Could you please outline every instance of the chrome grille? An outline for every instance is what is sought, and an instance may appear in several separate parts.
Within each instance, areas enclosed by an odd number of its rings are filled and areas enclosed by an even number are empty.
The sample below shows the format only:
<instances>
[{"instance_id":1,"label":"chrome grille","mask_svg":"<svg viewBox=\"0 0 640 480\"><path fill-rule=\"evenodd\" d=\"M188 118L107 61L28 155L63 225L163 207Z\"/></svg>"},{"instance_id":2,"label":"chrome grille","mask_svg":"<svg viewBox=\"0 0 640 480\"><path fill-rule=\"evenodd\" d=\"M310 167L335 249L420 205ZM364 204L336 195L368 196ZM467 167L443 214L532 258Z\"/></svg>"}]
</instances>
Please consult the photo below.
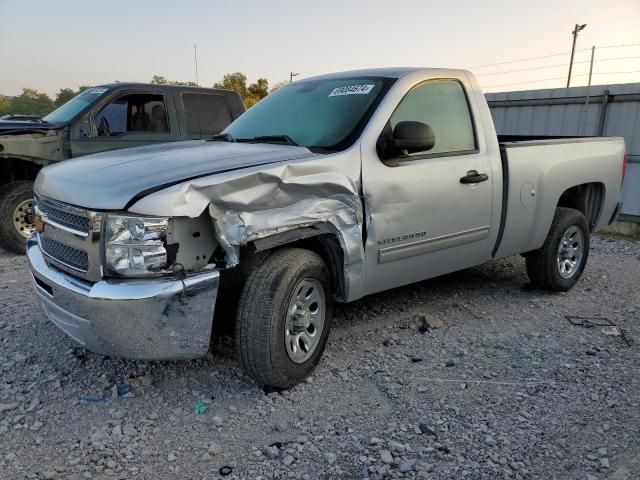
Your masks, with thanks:
<instances>
[{"instance_id":1,"label":"chrome grille","mask_svg":"<svg viewBox=\"0 0 640 480\"><path fill-rule=\"evenodd\" d=\"M74 248L42 235L40 237L41 247L44 253L55 260L80 271L87 272L89 265L88 255L87 252Z\"/></svg>"},{"instance_id":2,"label":"chrome grille","mask_svg":"<svg viewBox=\"0 0 640 480\"><path fill-rule=\"evenodd\" d=\"M51 222L84 233L88 233L90 228L90 218L70 212L69 209L64 209L56 204L45 199L37 199L37 209Z\"/></svg>"},{"instance_id":3,"label":"chrome grille","mask_svg":"<svg viewBox=\"0 0 640 480\"><path fill-rule=\"evenodd\" d=\"M102 278L102 267L100 257L100 250L103 213L93 211L72 205L41 195L35 191L35 206L36 222L40 221L40 227L37 234L40 247L46 257L47 262L61 270L88 281L97 282Z\"/></svg>"}]
</instances>

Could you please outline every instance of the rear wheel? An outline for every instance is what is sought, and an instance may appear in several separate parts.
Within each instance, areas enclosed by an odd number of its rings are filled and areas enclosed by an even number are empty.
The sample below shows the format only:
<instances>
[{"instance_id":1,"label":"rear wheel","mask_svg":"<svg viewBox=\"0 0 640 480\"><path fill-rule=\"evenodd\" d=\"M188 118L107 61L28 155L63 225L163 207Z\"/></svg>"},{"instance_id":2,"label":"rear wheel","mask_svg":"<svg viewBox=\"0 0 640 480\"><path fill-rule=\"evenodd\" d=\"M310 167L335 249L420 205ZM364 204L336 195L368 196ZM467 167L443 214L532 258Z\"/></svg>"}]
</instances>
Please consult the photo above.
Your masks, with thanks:
<instances>
[{"instance_id":1,"label":"rear wheel","mask_svg":"<svg viewBox=\"0 0 640 480\"><path fill-rule=\"evenodd\" d=\"M243 287L238 309L236 325L236 347L241 364L250 376L262 385L275 388L290 388L303 380L312 373L319 361L326 345L332 318L331 281L329 271L322 258L313 252L302 249L283 249L275 252L251 272Z\"/></svg>"},{"instance_id":2,"label":"rear wheel","mask_svg":"<svg viewBox=\"0 0 640 480\"><path fill-rule=\"evenodd\" d=\"M586 265L589 251L589 230L584 215L579 211L574 209L559 207L556 211L550 230L544 244L541 248L526 255L526 262L527 272L532 284L537 287L553 291L567 291L575 285L581 276Z\"/></svg>"},{"instance_id":3,"label":"rear wheel","mask_svg":"<svg viewBox=\"0 0 640 480\"><path fill-rule=\"evenodd\" d=\"M25 239L34 231L33 216L33 182L29 181L18 181L3 185L0 189L0 246L5 249L20 254L25 254Z\"/></svg>"}]
</instances>

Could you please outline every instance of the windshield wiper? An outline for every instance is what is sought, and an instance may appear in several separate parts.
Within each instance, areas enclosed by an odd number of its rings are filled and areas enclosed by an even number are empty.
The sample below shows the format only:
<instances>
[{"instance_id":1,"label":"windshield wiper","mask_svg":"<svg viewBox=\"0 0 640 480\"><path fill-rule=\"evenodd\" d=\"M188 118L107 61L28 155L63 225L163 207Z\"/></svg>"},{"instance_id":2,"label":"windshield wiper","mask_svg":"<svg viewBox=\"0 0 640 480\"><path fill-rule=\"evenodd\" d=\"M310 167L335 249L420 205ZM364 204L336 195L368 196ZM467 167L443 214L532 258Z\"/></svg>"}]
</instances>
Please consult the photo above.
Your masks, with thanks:
<instances>
[{"instance_id":1,"label":"windshield wiper","mask_svg":"<svg viewBox=\"0 0 640 480\"><path fill-rule=\"evenodd\" d=\"M208 139L208 141L218 141L235 142L236 140L228 133L220 133L215 135Z\"/></svg>"},{"instance_id":2,"label":"windshield wiper","mask_svg":"<svg viewBox=\"0 0 640 480\"><path fill-rule=\"evenodd\" d=\"M236 139L237 142L260 143L272 143L289 145L294 146L299 146L292 138L285 134L280 135L272 135L258 136L251 138Z\"/></svg>"}]
</instances>

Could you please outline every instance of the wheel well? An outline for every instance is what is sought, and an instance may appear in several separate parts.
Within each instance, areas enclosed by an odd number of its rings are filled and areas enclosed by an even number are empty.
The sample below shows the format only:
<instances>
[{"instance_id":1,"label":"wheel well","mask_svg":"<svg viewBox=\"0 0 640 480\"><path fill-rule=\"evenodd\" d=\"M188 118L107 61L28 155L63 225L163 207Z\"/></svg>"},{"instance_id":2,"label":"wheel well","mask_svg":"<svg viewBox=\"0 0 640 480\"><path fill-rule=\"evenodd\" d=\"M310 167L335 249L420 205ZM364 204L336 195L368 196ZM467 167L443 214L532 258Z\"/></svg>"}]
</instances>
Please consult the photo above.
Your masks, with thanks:
<instances>
[{"instance_id":1,"label":"wheel well","mask_svg":"<svg viewBox=\"0 0 640 480\"><path fill-rule=\"evenodd\" d=\"M578 210L583 213L586 219L590 230L593 230L597 224L599 219L605 194L605 188L604 184L597 182L593 182L572 187L566 190L560 197L557 206L571 208Z\"/></svg>"},{"instance_id":2,"label":"wheel well","mask_svg":"<svg viewBox=\"0 0 640 480\"><path fill-rule=\"evenodd\" d=\"M326 263L330 271L335 298L342 299L346 297L346 288L344 272L344 253L340 242L336 234L327 232L327 228L319 227L319 229L311 228L303 228L279 234L256 241L245 250L245 258L241 258L240 264L246 263L246 255L255 255L268 252L276 248L302 248L312 251L320 256Z\"/></svg>"},{"instance_id":3,"label":"wheel well","mask_svg":"<svg viewBox=\"0 0 640 480\"><path fill-rule=\"evenodd\" d=\"M2 185L21 180L34 180L42 167L41 166L27 160L12 158L7 158L0 161L0 185Z\"/></svg>"},{"instance_id":4,"label":"wheel well","mask_svg":"<svg viewBox=\"0 0 640 480\"><path fill-rule=\"evenodd\" d=\"M334 297L339 300L346 299L346 288L344 270L344 254L339 240L336 234L320 232L314 229L307 229L314 232L313 236L296 239L291 234L297 231L299 235L310 234L307 230L291 231L284 235L276 235L259 240L240 248L240 261L238 265L232 268L222 270L215 310L214 336L232 333L239 299L244 283L253 269L258 265L264 262L273 251L280 248L302 248L315 252L324 260L328 267L331 275Z\"/></svg>"},{"instance_id":5,"label":"wheel well","mask_svg":"<svg viewBox=\"0 0 640 480\"><path fill-rule=\"evenodd\" d=\"M346 290L344 274L344 254L340 243L337 237L332 234L323 234L308 238L286 245L288 247L304 248L312 251L319 255L325 262L329 268L332 280L333 292L337 298L342 299L346 298Z\"/></svg>"}]
</instances>

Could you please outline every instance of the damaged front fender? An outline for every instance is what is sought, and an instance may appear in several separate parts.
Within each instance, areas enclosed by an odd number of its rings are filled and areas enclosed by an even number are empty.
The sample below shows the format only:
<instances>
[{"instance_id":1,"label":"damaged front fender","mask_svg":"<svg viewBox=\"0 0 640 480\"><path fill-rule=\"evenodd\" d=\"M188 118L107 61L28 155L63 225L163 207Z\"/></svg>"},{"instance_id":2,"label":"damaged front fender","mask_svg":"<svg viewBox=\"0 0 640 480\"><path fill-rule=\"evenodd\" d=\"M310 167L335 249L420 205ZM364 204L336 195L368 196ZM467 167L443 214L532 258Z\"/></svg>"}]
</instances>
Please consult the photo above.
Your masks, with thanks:
<instances>
[{"instance_id":1,"label":"damaged front fender","mask_svg":"<svg viewBox=\"0 0 640 480\"><path fill-rule=\"evenodd\" d=\"M362 236L363 210L360 195L360 158L358 148L330 155L320 155L307 159L286 163L244 169L191 180L154 193L140 200L129 209L133 212L151 215L197 217L206 209L213 220L217 238L225 252L228 267L238 265L240 247L254 241L292 230L320 224L329 224L338 237L344 253L345 296L348 301L361 297L363 293L364 265L364 250Z\"/></svg>"},{"instance_id":2,"label":"damaged front fender","mask_svg":"<svg viewBox=\"0 0 640 480\"><path fill-rule=\"evenodd\" d=\"M59 129L32 129L4 131L0 129L0 158L10 158L29 161L34 164L42 166L47 165L52 162L64 160L68 156L65 152L65 130Z\"/></svg>"}]
</instances>

